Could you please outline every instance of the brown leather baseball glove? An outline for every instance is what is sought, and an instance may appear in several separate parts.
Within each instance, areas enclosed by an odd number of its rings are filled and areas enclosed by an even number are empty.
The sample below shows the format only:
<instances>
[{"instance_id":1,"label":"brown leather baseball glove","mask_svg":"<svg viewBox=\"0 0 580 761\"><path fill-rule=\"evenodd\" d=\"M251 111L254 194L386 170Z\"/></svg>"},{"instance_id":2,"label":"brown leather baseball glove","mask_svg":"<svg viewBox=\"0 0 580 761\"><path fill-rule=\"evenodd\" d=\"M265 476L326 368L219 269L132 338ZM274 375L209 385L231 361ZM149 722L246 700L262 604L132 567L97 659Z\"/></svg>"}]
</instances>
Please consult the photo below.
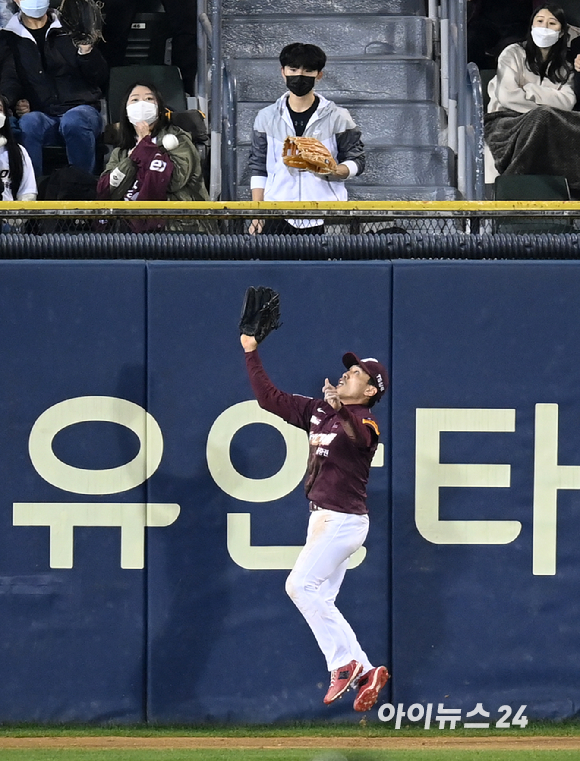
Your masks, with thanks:
<instances>
[{"instance_id":1,"label":"brown leather baseball glove","mask_svg":"<svg viewBox=\"0 0 580 761\"><path fill-rule=\"evenodd\" d=\"M304 170L308 170L316 174L327 175L335 172L337 168L337 163L327 147L316 138L288 136L285 140L283 148L283 162L287 166Z\"/></svg>"},{"instance_id":2,"label":"brown leather baseball glove","mask_svg":"<svg viewBox=\"0 0 580 761\"><path fill-rule=\"evenodd\" d=\"M277 330L280 326L280 297L278 292L268 287L262 286L255 287L249 286L246 291L239 323L240 334L254 336L258 344L273 330Z\"/></svg>"}]
</instances>

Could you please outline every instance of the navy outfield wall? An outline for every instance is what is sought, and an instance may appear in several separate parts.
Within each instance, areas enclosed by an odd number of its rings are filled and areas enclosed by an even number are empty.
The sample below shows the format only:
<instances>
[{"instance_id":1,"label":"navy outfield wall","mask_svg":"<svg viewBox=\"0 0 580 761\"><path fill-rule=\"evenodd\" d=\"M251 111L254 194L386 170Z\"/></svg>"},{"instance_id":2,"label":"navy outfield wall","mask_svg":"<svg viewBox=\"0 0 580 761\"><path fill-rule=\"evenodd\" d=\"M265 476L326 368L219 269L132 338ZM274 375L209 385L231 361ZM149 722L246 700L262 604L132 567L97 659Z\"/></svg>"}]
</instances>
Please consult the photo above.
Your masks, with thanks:
<instances>
[{"instance_id":1,"label":"navy outfield wall","mask_svg":"<svg viewBox=\"0 0 580 761\"><path fill-rule=\"evenodd\" d=\"M580 358L578 347L580 269L576 263L510 262L458 264L409 262L394 265L393 300L393 429L393 662L396 668L393 687L398 701L427 703L448 695L453 706L470 712L479 701L490 710L527 704L527 715L545 718L577 716L580 704L578 683L580 610L578 599L580 503Z\"/></svg>"},{"instance_id":2,"label":"navy outfield wall","mask_svg":"<svg viewBox=\"0 0 580 761\"><path fill-rule=\"evenodd\" d=\"M337 378L344 350L380 356L392 370L392 390L376 409L384 445L372 467L369 489L371 528L365 551L353 559L338 601L373 662L388 662L394 674L383 700L403 705L439 703L467 714L479 703L495 718L524 704L529 717L562 718L578 714L578 631L580 440L578 333L580 266L575 263L409 262L159 263L131 262L1 262L0 267L0 453L2 464L0 521L1 721L256 722L304 719L359 721L348 699L323 707L328 675L310 631L283 591L285 578L304 538L308 516L301 483L305 465L306 436L260 411L252 398L236 329L246 285L266 283L281 291L284 325L259 350L274 382L288 391L317 395L326 375ZM376 708L366 718L378 721Z\"/></svg>"}]
</instances>

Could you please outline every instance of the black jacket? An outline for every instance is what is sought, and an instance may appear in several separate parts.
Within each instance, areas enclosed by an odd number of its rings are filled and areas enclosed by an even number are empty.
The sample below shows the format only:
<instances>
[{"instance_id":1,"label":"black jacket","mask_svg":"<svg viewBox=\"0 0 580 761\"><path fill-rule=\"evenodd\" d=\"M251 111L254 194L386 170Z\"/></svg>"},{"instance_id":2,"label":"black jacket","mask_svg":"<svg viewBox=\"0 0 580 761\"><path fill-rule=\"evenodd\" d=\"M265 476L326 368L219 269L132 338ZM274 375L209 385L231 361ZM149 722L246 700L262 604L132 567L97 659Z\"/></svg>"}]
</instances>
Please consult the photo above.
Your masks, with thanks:
<instances>
[{"instance_id":1,"label":"black jacket","mask_svg":"<svg viewBox=\"0 0 580 761\"><path fill-rule=\"evenodd\" d=\"M39 49L34 39L16 14L0 32L0 90L7 98L12 108L19 99L29 100L31 111L38 111L57 116L78 105L92 105L100 110L100 101L107 83L108 69L104 58L96 48L86 55L80 55L69 34L62 28L58 15L50 11L50 26L47 32L44 50L46 69L43 65Z\"/></svg>"}]
</instances>

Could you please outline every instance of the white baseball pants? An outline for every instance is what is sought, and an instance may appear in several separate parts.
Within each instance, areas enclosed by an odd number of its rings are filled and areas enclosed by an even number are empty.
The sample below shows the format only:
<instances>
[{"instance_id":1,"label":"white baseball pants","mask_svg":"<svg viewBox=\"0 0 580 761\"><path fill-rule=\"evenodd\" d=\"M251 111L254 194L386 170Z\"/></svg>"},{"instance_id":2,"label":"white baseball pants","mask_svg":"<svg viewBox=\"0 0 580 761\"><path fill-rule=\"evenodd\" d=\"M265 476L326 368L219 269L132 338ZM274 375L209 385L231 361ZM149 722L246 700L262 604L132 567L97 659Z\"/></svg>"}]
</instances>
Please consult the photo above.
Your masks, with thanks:
<instances>
[{"instance_id":1,"label":"white baseball pants","mask_svg":"<svg viewBox=\"0 0 580 761\"><path fill-rule=\"evenodd\" d=\"M373 666L359 644L354 632L335 604L351 555L362 546L368 533L369 523L368 515L347 514L325 509L312 511L309 522L306 542L286 582L286 591L308 623L326 659L329 672L337 669L354 659L363 665L363 674Z\"/></svg>"}]
</instances>

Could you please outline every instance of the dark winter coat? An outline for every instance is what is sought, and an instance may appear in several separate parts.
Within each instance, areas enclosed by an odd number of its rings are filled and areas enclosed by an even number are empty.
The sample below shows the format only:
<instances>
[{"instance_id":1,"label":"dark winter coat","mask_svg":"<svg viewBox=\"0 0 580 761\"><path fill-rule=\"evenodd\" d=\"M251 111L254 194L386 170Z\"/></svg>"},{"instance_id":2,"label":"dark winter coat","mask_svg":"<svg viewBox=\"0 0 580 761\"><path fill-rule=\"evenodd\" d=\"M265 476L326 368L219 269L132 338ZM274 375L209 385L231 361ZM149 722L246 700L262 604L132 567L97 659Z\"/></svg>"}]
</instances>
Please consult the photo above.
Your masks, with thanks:
<instances>
[{"instance_id":1,"label":"dark winter coat","mask_svg":"<svg viewBox=\"0 0 580 761\"><path fill-rule=\"evenodd\" d=\"M71 37L63 28L56 12L49 11L50 16L44 51L46 67L44 66L39 49L31 33L20 21L20 14L15 14L0 32L0 90L7 98L12 108L19 99L28 99L31 111L39 111L58 117L73 107L90 104L100 110L100 101L107 83L108 67L102 55L96 48L84 55L80 54Z\"/></svg>"}]
</instances>

